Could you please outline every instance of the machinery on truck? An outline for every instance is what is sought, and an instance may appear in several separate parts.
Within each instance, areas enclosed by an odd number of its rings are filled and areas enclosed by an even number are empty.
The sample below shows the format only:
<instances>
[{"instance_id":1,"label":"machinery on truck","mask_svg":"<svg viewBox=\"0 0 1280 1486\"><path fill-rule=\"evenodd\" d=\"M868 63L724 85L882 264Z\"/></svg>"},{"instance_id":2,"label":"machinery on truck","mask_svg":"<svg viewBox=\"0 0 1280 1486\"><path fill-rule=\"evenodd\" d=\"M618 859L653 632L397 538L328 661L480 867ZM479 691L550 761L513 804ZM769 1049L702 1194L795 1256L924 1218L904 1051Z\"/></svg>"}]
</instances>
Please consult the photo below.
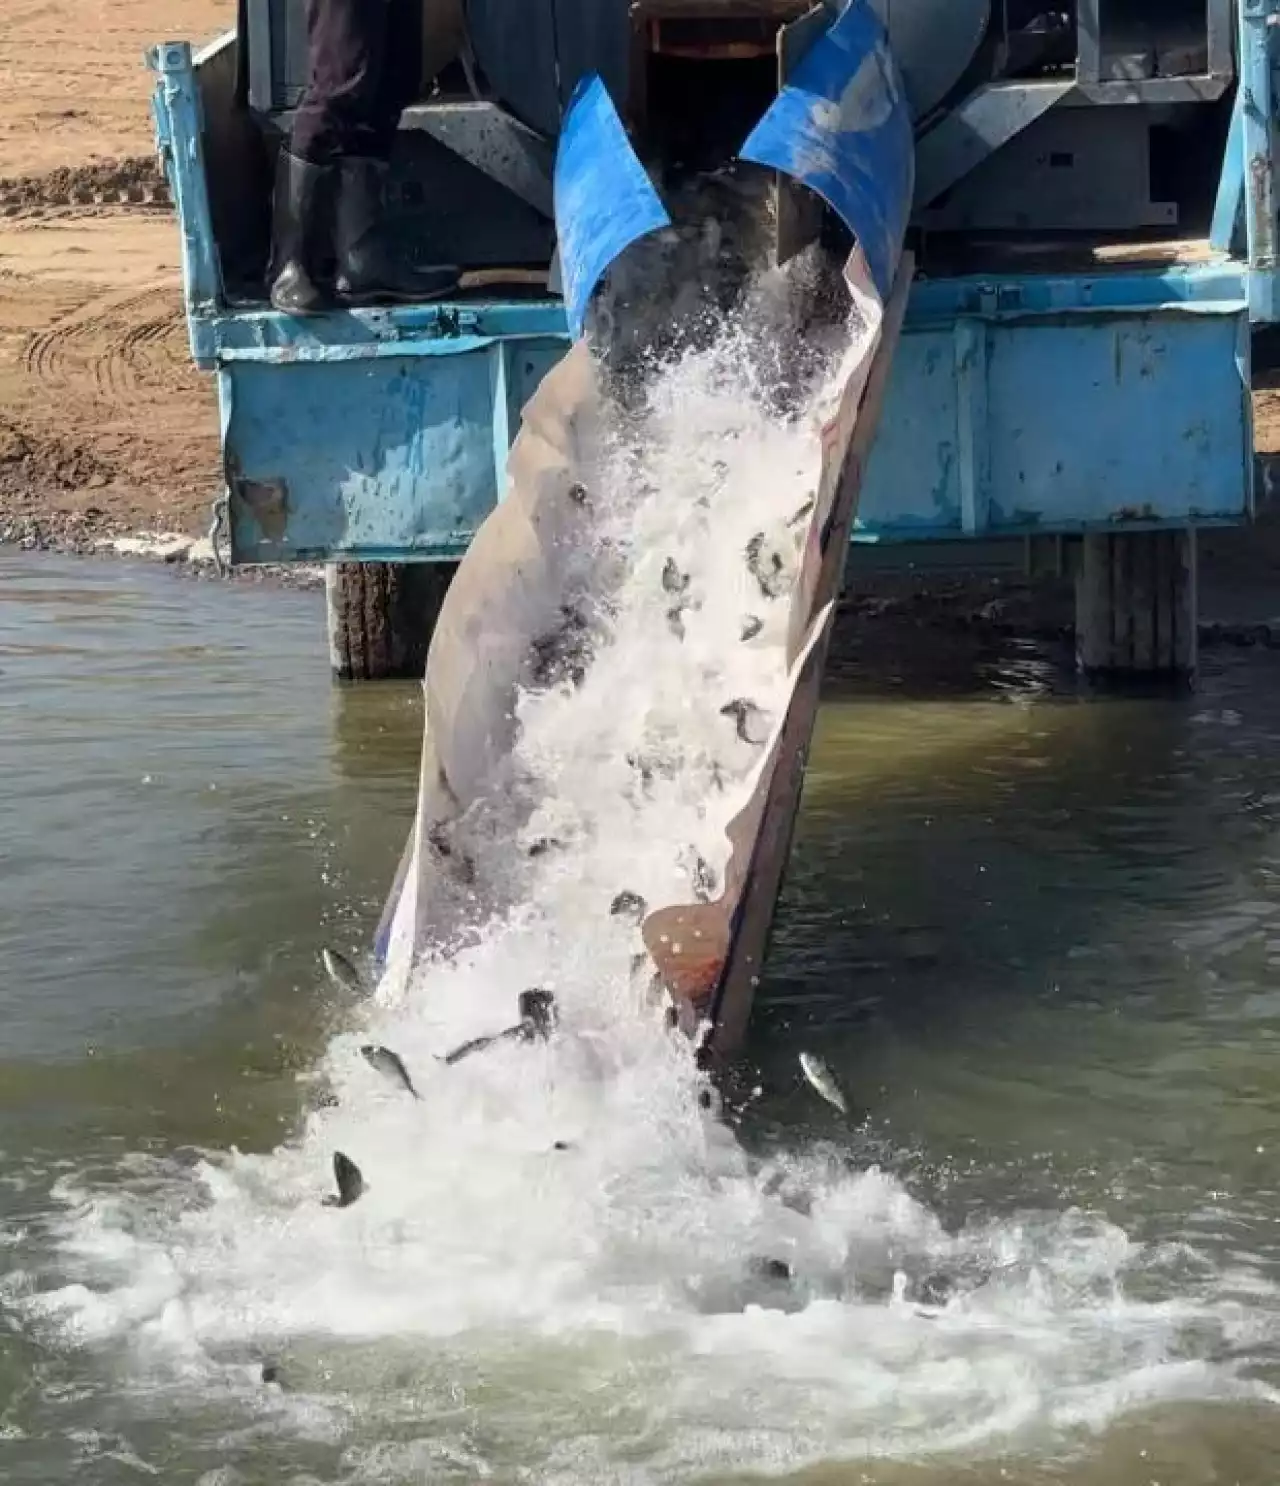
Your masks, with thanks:
<instances>
[{"instance_id":1,"label":"machinery on truck","mask_svg":"<svg viewBox=\"0 0 1280 1486\"><path fill-rule=\"evenodd\" d=\"M785 720L734 850L739 862L698 965L663 964L663 934L645 935L660 971L734 1043L741 1036L782 870L816 698L814 626L838 590L847 544L1012 538L1068 544L1078 573L1078 649L1086 669L1181 674L1195 668L1195 531L1247 520L1252 510L1251 327L1276 318L1275 47L1280 0L482 0L425 10L423 100L404 115L393 173L391 229L424 262L462 265L460 291L446 302L343 310L299 321L270 309L265 288L272 164L305 72L300 0L244 0L241 31L196 57L181 43L155 49L157 127L182 225L187 305L195 360L218 375L232 562L455 563L502 500L522 408L568 364L593 290L628 244L667 220L660 201L685 175L742 157L773 173L768 256L781 263L816 241L842 261L853 246L882 316L848 420L826 452L827 522L814 535L790 649L796 716Z\"/></svg>"}]
</instances>

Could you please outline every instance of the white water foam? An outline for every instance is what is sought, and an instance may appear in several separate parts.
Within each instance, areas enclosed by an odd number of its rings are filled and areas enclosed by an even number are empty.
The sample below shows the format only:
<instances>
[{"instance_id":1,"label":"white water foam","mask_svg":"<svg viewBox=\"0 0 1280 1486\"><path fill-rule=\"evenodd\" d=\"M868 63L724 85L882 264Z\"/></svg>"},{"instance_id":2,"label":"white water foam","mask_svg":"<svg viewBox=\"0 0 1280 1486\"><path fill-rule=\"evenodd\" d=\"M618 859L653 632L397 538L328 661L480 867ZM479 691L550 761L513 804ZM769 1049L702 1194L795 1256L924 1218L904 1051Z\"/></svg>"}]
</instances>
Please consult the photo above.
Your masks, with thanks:
<instances>
[{"instance_id":1,"label":"white water foam","mask_svg":"<svg viewBox=\"0 0 1280 1486\"><path fill-rule=\"evenodd\" d=\"M268 1390L272 1428L352 1443L342 1480L515 1478L575 1482L687 1480L696 1471L794 1468L813 1461L1016 1447L1169 1397L1265 1396L1227 1362L1255 1336L1258 1315L1218 1278L1154 1303L1129 1296L1126 1281L1186 1264L1140 1247L1111 1225L1079 1214L989 1222L952 1235L893 1178L811 1150L752 1162L727 1127L701 1107L688 1044L667 1032L633 965L639 931L608 909L624 888L657 903L687 895L694 853L721 872L734 793L758 760L719 708L743 696L769 711L782 696L786 594L766 600L742 556L756 533L793 564L792 514L811 495L819 469L815 426L845 348L836 345L790 416L781 416L757 337L736 324L655 376L594 483L622 574L611 591L606 632L582 680L521 697L521 833L561 844L521 864L520 904L460 954L422 966L404 996L372 1005L328 1050L322 1071L338 1102L311 1115L299 1139L267 1155L210 1157L184 1180L123 1177L111 1190L64 1182L63 1258L81 1281L22 1302L26 1314L70 1344L125 1352L136 1377L173 1396L244 1387L266 1406L254 1359L278 1358L287 1391ZM435 1057L465 1039L509 1025L518 992L535 984L556 992L564 1025L549 1045L504 1044L449 1069ZM321 1207L335 1149L350 1154L370 1183L361 1202L342 1212ZM396 1049L423 1095L414 1102L359 1057L368 1040ZM690 581L678 636L661 575L670 558ZM791 1284L757 1273L762 1257L791 1265ZM739 639L748 614L765 622L752 642ZM919 1282L941 1272L950 1292L939 1296ZM646 779L627 755L655 761Z\"/></svg>"}]
</instances>

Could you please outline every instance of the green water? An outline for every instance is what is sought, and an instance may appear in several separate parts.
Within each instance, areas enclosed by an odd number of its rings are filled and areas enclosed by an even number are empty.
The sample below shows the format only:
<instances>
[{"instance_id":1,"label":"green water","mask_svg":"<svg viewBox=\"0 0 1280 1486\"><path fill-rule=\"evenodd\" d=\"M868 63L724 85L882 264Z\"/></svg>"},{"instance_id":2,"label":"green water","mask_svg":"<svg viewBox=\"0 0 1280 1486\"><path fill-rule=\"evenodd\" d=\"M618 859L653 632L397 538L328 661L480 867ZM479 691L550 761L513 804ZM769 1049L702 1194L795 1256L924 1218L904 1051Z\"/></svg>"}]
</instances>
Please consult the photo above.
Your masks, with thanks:
<instances>
[{"instance_id":1,"label":"green water","mask_svg":"<svg viewBox=\"0 0 1280 1486\"><path fill-rule=\"evenodd\" d=\"M751 1061L762 1090L743 1133L751 1143L850 1137L793 1077L797 1049L820 1045L866 1118L854 1154L881 1162L950 1224L1077 1207L1186 1256L1129 1282L1159 1302L1228 1282L1243 1320L1228 1343L1217 1332L1184 1339L1189 1362L1221 1363L1231 1347L1245 1377L1280 1388L1280 663L1272 653L1210 657L1195 696L1112 702L1080 696L1057 657L1014 644L993 656L914 639L906 661L852 653L829 689ZM429 1455L372 1456L358 1426L305 1440L221 1398L199 1417L139 1390L119 1355L54 1345L30 1330L10 1302L28 1282L66 1262L50 1252L55 1186L69 1176L110 1183L136 1152L164 1155L195 1146L269 1149L295 1128L302 1102L298 1079L341 1019L316 970L322 944L360 945L379 913L411 813L421 732L417 687L334 688L328 675L319 595L193 582L161 570L0 554L0 1275L0 1479L8 1482L123 1481L279 1482L468 1479ZM1280 1411L1261 1402L1212 1401L1190 1388L1186 1399L1106 1409L1041 1452L1023 1440L916 1462L845 1459L803 1473L805 1483L1041 1482L1273 1486L1280 1447ZM500 1446L514 1401L485 1382L481 1358L472 1394L476 1433L495 1441L473 1479L545 1480ZM566 1410L594 1411L584 1379L566 1387Z\"/></svg>"}]
</instances>

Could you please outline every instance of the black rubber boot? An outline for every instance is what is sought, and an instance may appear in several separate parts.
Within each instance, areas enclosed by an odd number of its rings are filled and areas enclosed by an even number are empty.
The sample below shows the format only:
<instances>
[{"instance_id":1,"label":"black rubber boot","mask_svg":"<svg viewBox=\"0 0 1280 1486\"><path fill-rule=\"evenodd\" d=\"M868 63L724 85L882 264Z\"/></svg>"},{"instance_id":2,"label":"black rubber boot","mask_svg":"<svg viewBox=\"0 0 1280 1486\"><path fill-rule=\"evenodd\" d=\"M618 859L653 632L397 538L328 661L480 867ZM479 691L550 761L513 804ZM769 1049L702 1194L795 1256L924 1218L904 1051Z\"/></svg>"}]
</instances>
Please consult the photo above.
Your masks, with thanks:
<instances>
[{"instance_id":1,"label":"black rubber boot","mask_svg":"<svg viewBox=\"0 0 1280 1486\"><path fill-rule=\"evenodd\" d=\"M350 304L365 304L385 300L418 302L444 296L458 287L458 269L444 266L419 269L392 256L381 230L385 185L389 167L379 160L347 157L338 164L335 239L337 266L335 289L338 299Z\"/></svg>"},{"instance_id":2,"label":"black rubber boot","mask_svg":"<svg viewBox=\"0 0 1280 1486\"><path fill-rule=\"evenodd\" d=\"M271 303L279 312L300 316L318 313L326 307L327 301L313 279L325 233L330 168L309 163L280 148L273 200L273 235L271 264L268 273Z\"/></svg>"}]
</instances>

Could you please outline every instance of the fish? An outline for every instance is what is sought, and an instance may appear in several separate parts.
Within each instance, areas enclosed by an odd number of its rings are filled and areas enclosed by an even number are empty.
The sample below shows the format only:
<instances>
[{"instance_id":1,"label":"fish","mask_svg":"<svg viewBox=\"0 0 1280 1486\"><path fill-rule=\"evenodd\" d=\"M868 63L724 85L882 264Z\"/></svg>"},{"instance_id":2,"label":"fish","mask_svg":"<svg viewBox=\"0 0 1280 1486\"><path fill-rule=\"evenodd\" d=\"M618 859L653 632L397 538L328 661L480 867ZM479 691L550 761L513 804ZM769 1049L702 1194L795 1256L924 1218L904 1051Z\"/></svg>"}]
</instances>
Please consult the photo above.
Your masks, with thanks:
<instances>
[{"instance_id":1,"label":"fish","mask_svg":"<svg viewBox=\"0 0 1280 1486\"><path fill-rule=\"evenodd\" d=\"M755 736L751 727L751 722L763 719L767 716L760 707L749 699L735 699L720 709L720 715L734 719L737 736L740 740L752 746L761 747L767 740L766 736Z\"/></svg>"},{"instance_id":2,"label":"fish","mask_svg":"<svg viewBox=\"0 0 1280 1486\"><path fill-rule=\"evenodd\" d=\"M451 871L458 881L465 885L474 884L476 877L475 865L465 852L455 852L454 843L449 839L447 823L440 821L429 826L425 834L428 843L443 861L449 865Z\"/></svg>"},{"instance_id":3,"label":"fish","mask_svg":"<svg viewBox=\"0 0 1280 1486\"><path fill-rule=\"evenodd\" d=\"M373 1045L365 1045L360 1048L361 1055L372 1068L394 1082L398 1082L415 1099L421 1098L401 1058L393 1051L385 1047Z\"/></svg>"},{"instance_id":4,"label":"fish","mask_svg":"<svg viewBox=\"0 0 1280 1486\"><path fill-rule=\"evenodd\" d=\"M369 987L361 974L349 959L336 950L327 947L322 950L321 958L326 972L335 986L344 991L360 994L368 994Z\"/></svg>"},{"instance_id":5,"label":"fish","mask_svg":"<svg viewBox=\"0 0 1280 1486\"><path fill-rule=\"evenodd\" d=\"M525 1040L546 1039L558 1024L558 1011L554 995L550 991L535 988L521 993L518 1002L521 1032Z\"/></svg>"},{"instance_id":6,"label":"fish","mask_svg":"<svg viewBox=\"0 0 1280 1486\"><path fill-rule=\"evenodd\" d=\"M804 502L790 519L787 524L789 528L794 528L810 516L814 509L816 502L812 497Z\"/></svg>"},{"instance_id":7,"label":"fish","mask_svg":"<svg viewBox=\"0 0 1280 1486\"><path fill-rule=\"evenodd\" d=\"M819 1096L843 1114L848 1115L849 1107L845 1095L824 1060L813 1054L803 1051L799 1056L800 1065L806 1079Z\"/></svg>"},{"instance_id":8,"label":"fish","mask_svg":"<svg viewBox=\"0 0 1280 1486\"><path fill-rule=\"evenodd\" d=\"M447 1066L453 1066L472 1054L484 1050L504 1037L509 1036L514 1029L508 1029L503 1033L487 1035L469 1040L446 1055L442 1060Z\"/></svg>"},{"instance_id":9,"label":"fish","mask_svg":"<svg viewBox=\"0 0 1280 1486\"><path fill-rule=\"evenodd\" d=\"M662 585L665 592L671 595L683 595L689 587L691 579L689 575L681 572L674 558L669 557L664 566L662 577Z\"/></svg>"},{"instance_id":10,"label":"fish","mask_svg":"<svg viewBox=\"0 0 1280 1486\"><path fill-rule=\"evenodd\" d=\"M747 615L743 622L740 637L741 643L748 643L759 635L764 627L764 621L757 616Z\"/></svg>"},{"instance_id":11,"label":"fish","mask_svg":"<svg viewBox=\"0 0 1280 1486\"><path fill-rule=\"evenodd\" d=\"M793 1276L792 1268L787 1262L776 1258L766 1257L753 1258L750 1267L753 1274L760 1278L778 1281L790 1281Z\"/></svg>"},{"instance_id":12,"label":"fish","mask_svg":"<svg viewBox=\"0 0 1280 1486\"><path fill-rule=\"evenodd\" d=\"M784 590L783 561L776 551L769 553L766 563L764 551L766 538L764 532L758 532L747 544L746 553L748 570L756 580L763 596L770 599L778 598Z\"/></svg>"},{"instance_id":13,"label":"fish","mask_svg":"<svg viewBox=\"0 0 1280 1486\"><path fill-rule=\"evenodd\" d=\"M453 1066L464 1059L500 1042L515 1040L527 1042L547 1039L559 1021L554 995L547 990L533 989L521 993L518 1003L520 1021L498 1033L474 1038L449 1053L441 1060L448 1066Z\"/></svg>"},{"instance_id":14,"label":"fish","mask_svg":"<svg viewBox=\"0 0 1280 1486\"><path fill-rule=\"evenodd\" d=\"M647 905L645 899L633 891L623 890L613 898L610 908L610 914L614 917L628 917L639 921L643 919L647 911Z\"/></svg>"},{"instance_id":15,"label":"fish","mask_svg":"<svg viewBox=\"0 0 1280 1486\"><path fill-rule=\"evenodd\" d=\"M366 1186L362 1173L353 1161L341 1152L335 1152L333 1159L334 1176L338 1191L336 1196L328 1196L323 1199L323 1206L344 1209L355 1204L365 1192Z\"/></svg>"},{"instance_id":16,"label":"fish","mask_svg":"<svg viewBox=\"0 0 1280 1486\"><path fill-rule=\"evenodd\" d=\"M713 1045L715 1034L715 1024L708 1019L702 1025L695 1038L694 1057L695 1067L704 1072L709 1071L714 1064L714 1052Z\"/></svg>"},{"instance_id":17,"label":"fish","mask_svg":"<svg viewBox=\"0 0 1280 1486\"><path fill-rule=\"evenodd\" d=\"M718 887L718 876L695 847L688 847L680 853L679 862L683 869L689 872L693 894L698 901L704 903L710 902Z\"/></svg>"}]
</instances>

